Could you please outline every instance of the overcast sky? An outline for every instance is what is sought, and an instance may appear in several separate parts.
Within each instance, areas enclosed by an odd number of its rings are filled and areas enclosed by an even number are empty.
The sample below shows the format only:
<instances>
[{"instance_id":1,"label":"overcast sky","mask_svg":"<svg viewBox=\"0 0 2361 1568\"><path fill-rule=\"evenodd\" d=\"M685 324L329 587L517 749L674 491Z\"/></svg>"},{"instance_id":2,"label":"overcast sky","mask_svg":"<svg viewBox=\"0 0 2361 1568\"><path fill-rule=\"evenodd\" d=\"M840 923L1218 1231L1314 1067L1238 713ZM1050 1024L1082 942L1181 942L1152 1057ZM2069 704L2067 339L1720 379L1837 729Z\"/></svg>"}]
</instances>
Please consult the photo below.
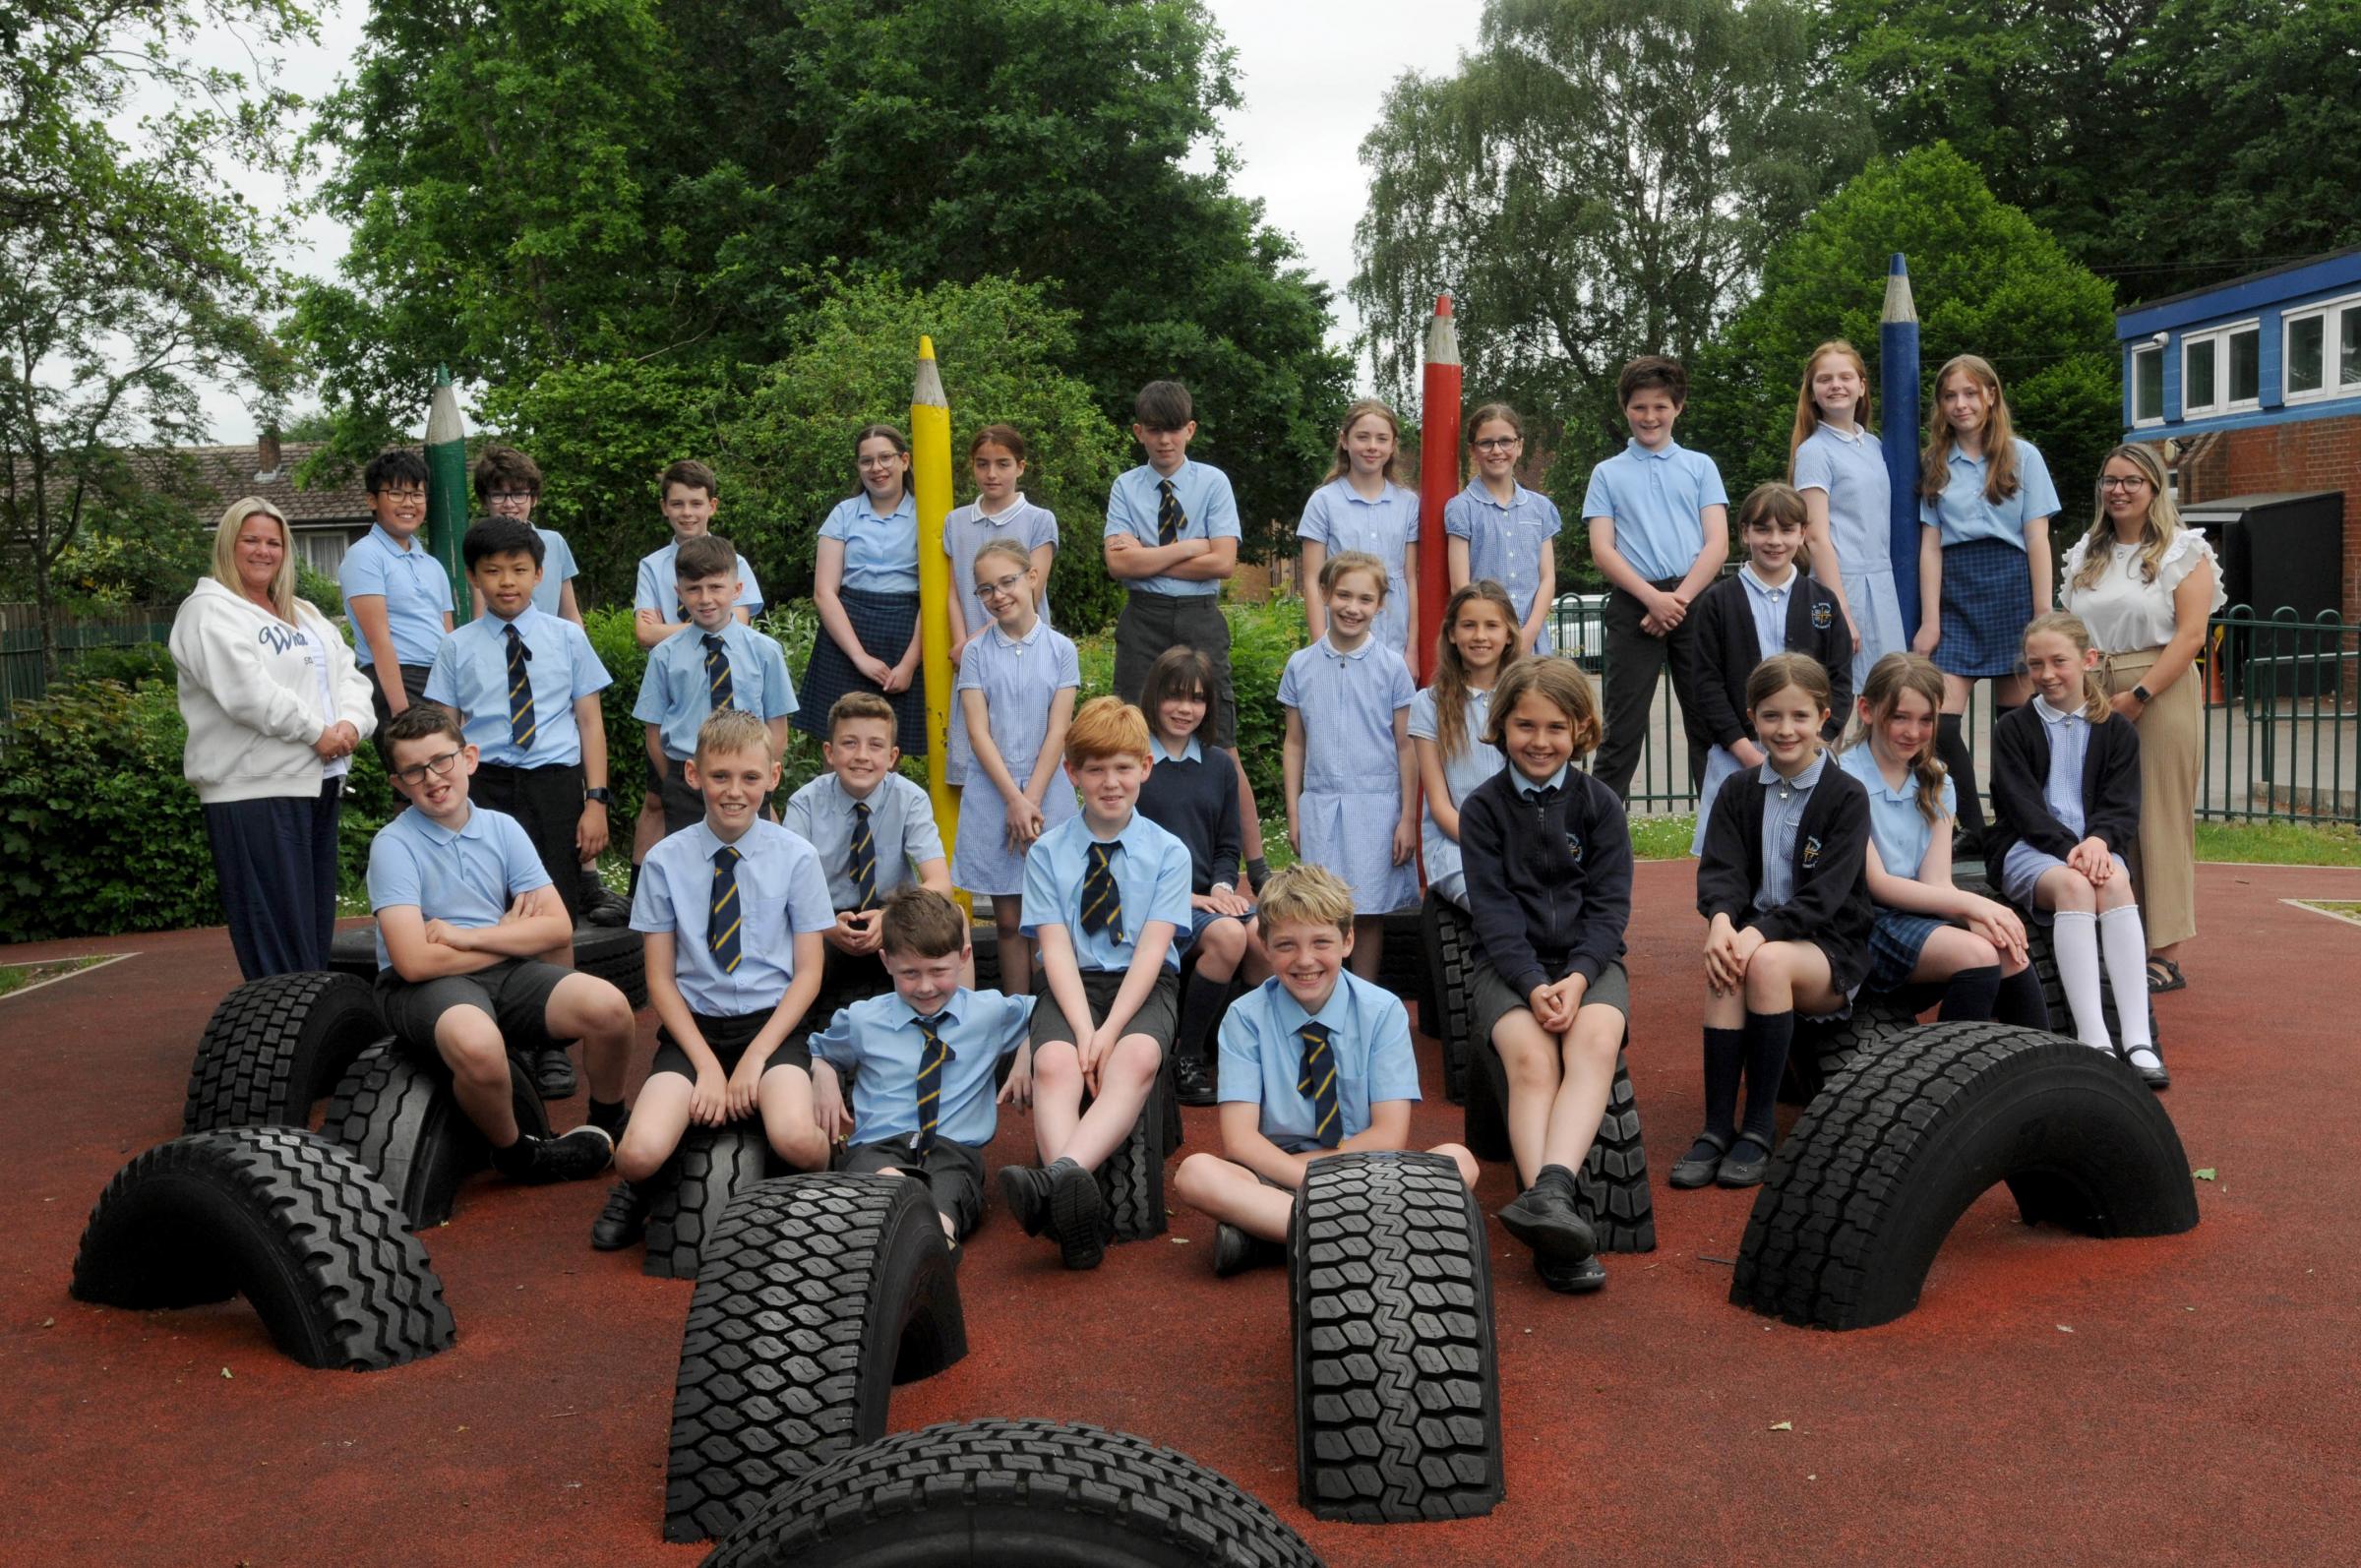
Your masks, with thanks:
<instances>
[{"instance_id":1,"label":"overcast sky","mask_svg":"<svg viewBox=\"0 0 2361 1568\"><path fill-rule=\"evenodd\" d=\"M1482 7L1478 0L1206 0L1237 55L1243 108L1228 117L1225 135L1240 156L1239 190L1265 203L1269 220L1298 239L1309 270L1337 295L1335 338L1342 345L1358 327L1341 294L1353 269L1353 230L1362 213L1366 178L1357 159L1359 143L1374 120L1381 93L1404 70L1447 71L1462 48L1473 47ZM321 43L288 59L287 80L312 95L342 73L359 45L366 0L323 0ZM214 442L252 441L254 422L241 388L219 386L205 398ZM335 226L317 219L305 229L305 245L285 262L293 270L326 274L344 251L343 235ZM272 188L248 186L256 201L274 200Z\"/></svg>"}]
</instances>

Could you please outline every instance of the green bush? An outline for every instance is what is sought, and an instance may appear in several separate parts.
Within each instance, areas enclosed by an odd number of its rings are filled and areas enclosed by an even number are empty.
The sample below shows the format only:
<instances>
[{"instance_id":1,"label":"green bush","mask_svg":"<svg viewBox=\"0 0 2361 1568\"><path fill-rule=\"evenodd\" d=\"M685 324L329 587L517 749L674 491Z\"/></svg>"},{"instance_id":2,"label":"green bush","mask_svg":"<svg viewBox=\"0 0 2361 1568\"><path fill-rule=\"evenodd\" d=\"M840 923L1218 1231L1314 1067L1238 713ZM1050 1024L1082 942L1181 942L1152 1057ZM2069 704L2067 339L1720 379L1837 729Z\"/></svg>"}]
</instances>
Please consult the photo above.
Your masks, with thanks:
<instances>
[{"instance_id":1,"label":"green bush","mask_svg":"<svg viewBox=\"0 0 2361 1568\"><path fill-rule=\"evenodd\" d=\"M176 669L167 644L158 641L119 646L96 645L73 655L66 671L66 679L77 682L111 681L132 689L153 683L176 684Z\"/></svg>"},{"instance_id":2,"label":"green bush","mask_svg":"<svg viewBox=\"0 0 2361 1568\"><path fill-rule=\"evenodd\" d=\"M1239 754L1263 817L1284 827L1284 767L1285 714L1276 696L1288 658L1308 641L1303 605L1300 598L1286 597L1258 606L1232 603L1226 606L1232 636L1231 660L1233 689L1237 704L1237 739ZM1284 835L1274 827L1266 829L1266 841L1278 841Z\"/></svg>"}]
</instances>

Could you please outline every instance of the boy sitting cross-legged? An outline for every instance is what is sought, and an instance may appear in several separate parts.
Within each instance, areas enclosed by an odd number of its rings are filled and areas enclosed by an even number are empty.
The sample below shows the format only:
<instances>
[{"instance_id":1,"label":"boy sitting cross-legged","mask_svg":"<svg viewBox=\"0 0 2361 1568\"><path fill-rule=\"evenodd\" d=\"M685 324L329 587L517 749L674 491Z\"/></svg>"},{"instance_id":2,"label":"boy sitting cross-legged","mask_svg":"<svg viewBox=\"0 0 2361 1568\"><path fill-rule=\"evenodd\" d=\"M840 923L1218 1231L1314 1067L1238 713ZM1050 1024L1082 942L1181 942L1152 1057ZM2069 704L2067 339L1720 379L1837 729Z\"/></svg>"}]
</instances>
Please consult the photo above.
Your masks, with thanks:
<instances>
[{"instance_id":1,"label":"boy sitting cross-legged","mask_svg":"<svg viewBox=\"0 0 2361 1568\"><path fill-rule=\"evenodd\" d=\"M1108 695L1084 704L1067 731L1064 768L1080 796L1081 814L1044 832L1026 855L1023 934L1037 938L1040 953L1031 1035L1030 1088L1041 1168L1004 1166L999 1175L1004 1201L1028 1235L1051 1233L1068 1268L1095 1268L1102 1259L1109 1226L1093 1171L1128 1136L1156 1081L1176 1025L1179 960L1173 937L1190 922L1191 860L1184 844L1134 810L1150 762L1148 726L1139 708ZM1023 1101L1025 1061L1020 1059L1013 1098Z\"/></svg>"},{"instance_id":2,"label":"boy sitting cross-legged","mask_svg":"<svg viewBox=\"0 0 2361 1568\"><path fill-rule=\"evenodd\" d=\"M533 847L513 817L468 803L477 756L449 709L423 700L395 716L383 732L393 783L412 804L379 831L372 843L366 883L379 928L376 998L387 1027L411 1050L436 1053L451 1069L458 1105L488 1139L496 1168L511 1178L538 1181L587 1178L605 1169L612 1157L635 1017L623 994L603 979L567 971L531 956L568 942L572 924ZM554 1139L525 1136L515 1122L508 1053L581 1039L590 1088L590 1124Z\"/></svg>"},{"instance_id":3,"label":"boy sitting cross-legged","mask_svg":"<svg viewBox=\"0 0 2361 1568\"><path fill-rule=\"evenodd\" d=\"M635 895L632 928L644 934L648 994L659 1020L656 1054L616 1154L623 1177L593 1229L592 1244L603 1251L627 1246L643 1234L647 1201L644 1184L673 1153L690 1122L712 1127L758 1113L768 1144L781 1161L801 1171L824 1168L829 1147L815 1118L809 1053L790 1039L819 987L821 935L833 922L817 858L806 841L757 814L780 772L763 720L732 708L704 720L686 776L706 803L702 820L666 837L651 851Z\"/></svg>"},{"instance_id":4,"label":"boy sitting cross-legged","mask_svg":"<svg viewBox=\"0 0 2361 1568\"><path fill-rule=\"evenodd\" d=\"M1310 1162L1335 1151L1404 1149L1413 1103L1421 1097L1407 1012L1399 997L1344 969L1354 943L1355 902L1350 887L1325 868L1301 864L1276 872L1260 894L1258 918L1273 976L1233 1003L1220 1026L1219 1088L1225 1158L1200 1153L1182 1162L1175 1180L1180 1196L1217 1221L1213 1265L1218 1276L1235 1274L1288 1235L1296 1192ZM1452 1158L1471 1186L1479 1169L1470 1151L1448 1143L1430 1151Z\"/></svg>"},{"instance_id":5,"label":"boy sitting cross-legged","mask_svg":"<svg viewBox=\"0 0 2361 1568\"><path fill-rule=\"evenodd\" d=\"M981 1220L985 1150L996 1130L995 1070L999 1057L1016 1055L1018 1067L998 1097L1007 1101L1020 1093L1033 999L964 989L961 976L970 960L968 919L948 898L931 888L905 886L888 897L881 912L881 946L894 991L845 1006L811 1041L817 1116L824 1132L851 1134L840 1170L913 1176L927 1184L950 1245L957 1247ZM836 1068L855 1070L852 1114L847 1117Z\"/></svg>"}]
</instances>

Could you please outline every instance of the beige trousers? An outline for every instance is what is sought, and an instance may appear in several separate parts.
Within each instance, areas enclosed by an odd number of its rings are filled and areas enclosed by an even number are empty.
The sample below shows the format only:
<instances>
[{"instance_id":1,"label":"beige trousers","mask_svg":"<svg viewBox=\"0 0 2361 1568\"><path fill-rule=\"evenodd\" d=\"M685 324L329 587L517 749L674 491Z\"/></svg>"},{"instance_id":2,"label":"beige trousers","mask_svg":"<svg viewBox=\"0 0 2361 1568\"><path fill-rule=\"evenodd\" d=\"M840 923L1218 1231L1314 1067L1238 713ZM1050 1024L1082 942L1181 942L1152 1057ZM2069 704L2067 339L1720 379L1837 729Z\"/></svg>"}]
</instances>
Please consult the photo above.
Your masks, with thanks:
<instances>
[{"instance_id":1,"label":"beige trousers","mask_svg":"<svg viewBox=\"0 0 2361 1568\"><path fill-rule=\"evenodd\" d=\"M2148 943L2152 950L2185 940L2196 934L2195 852L2195 806L2204 739L2202 673L2194 664L2148 707L2139 720L2142 800L2139 833L2126 855L2139 897ZM2110 694L2127 693L2137 686L2163 650L2159 648L2109 655L2105 663Z\"/></svg>"}]
</instances>

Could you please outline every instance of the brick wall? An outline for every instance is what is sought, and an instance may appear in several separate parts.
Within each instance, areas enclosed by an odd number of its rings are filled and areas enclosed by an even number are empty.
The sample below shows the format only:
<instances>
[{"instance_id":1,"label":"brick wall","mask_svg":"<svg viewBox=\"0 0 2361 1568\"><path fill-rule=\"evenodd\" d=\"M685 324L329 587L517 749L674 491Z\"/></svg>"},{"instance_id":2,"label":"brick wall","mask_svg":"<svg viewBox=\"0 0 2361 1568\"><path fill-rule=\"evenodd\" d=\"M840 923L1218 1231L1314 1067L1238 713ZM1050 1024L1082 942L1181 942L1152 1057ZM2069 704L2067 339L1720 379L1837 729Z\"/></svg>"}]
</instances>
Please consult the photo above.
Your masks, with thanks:
<instances>
[{"instance_id":1,"label":"brick wall","mask_svg":"<svg viewBox=\"0 0 2361 1568\"><path fill-rule=\"evenodd\" d=\"M2339 491L2345 495L2341 570L2341 612L2347 624L2361 621L2361 415L2267 425L2219 433L2184 443L2179 468L2179 497L2183 504L2255 493Z\"/></svg>"}]
</instances>

